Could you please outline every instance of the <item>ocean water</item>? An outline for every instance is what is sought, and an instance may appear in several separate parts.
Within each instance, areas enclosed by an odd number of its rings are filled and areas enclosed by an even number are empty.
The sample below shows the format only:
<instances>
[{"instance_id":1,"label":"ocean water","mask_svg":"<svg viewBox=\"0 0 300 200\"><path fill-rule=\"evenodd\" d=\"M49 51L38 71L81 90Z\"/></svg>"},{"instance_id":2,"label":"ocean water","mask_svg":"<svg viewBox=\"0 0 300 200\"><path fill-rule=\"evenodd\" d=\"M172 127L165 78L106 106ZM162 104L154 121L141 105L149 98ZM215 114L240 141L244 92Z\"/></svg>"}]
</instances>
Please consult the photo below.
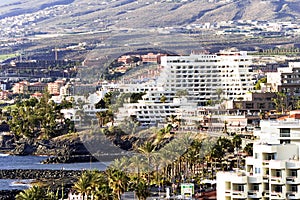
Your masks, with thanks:
<instances>
[{"instance_id":1,"label":"ocean water","mask_svg":"<svg viewBox=\"0 0 300 200\"><path fill-rule=\"evenodd\" d=\"M73 170L92 169L105 170L108 164L108 163L101 162L83 163L52 164L41 164L40 162L48 157L44 156L14 156L2 154L0 154L0 170L3 169L47 169L58 170L60 169Z\"/></svg>"},{"instance_id":2,"label":"ocean water","mask_svg":"<svg viewBox=\"0 0 300 200\"><path fill-rule=\"evenodd\" d=\"M41 161L47 158L46 156L13 156L4 154L0 154L0 170L3 169L38 169L59 170L63 169L68 170L74 170L93 169L97 169L103 171L106 169L109 164L108 162L106 163L102 162L82 163L59 164L40 164ZM4 179L0 179L0 190L21 189L25 189L29 186L25 182L29 180L16 180ZM20 182L24 183L26 184L16 184Z\"/></svg>"},{"instance_id":3,"label":"ocean water","mask_svg":"<svg viewBox=\"0 0 300 200\"><path fill-rule=\"evenodd\" d=\"M15 190L13 189L23 190L29 188L30 186L29 184L31 180L27 180L11 179L0 179L0 190Z\"/></svg>"}]
</instances>

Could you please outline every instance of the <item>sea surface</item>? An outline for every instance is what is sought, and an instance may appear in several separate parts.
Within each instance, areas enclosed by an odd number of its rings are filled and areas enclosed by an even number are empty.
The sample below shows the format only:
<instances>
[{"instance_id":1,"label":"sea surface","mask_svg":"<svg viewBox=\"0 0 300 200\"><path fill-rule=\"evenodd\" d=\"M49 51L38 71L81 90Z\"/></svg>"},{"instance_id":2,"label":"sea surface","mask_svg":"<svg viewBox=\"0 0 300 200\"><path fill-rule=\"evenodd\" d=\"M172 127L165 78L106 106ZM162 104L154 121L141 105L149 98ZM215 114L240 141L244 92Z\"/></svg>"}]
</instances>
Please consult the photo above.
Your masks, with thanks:
<instances>
[{"instance_id":1,"label":"sea surface","mask_svg":"<svg viewBox=\"0 0 300 200\"><path fill-rule=\"evenodd\" d=\"M58 170L62 169L69 170L96 169L103 171L106 169L109 164L109 162L103 162L81 163L59 164L41 164L40 162L48 157L44 156L13 156L4 154L0 154L0 170L3 169L39 169ZM30 186L26 183L31 180L16 180L4 179L0 179L0 190L22 189L26 189ZM21 182L22 184L19 183Z\"/></svg>"}]
</instances>

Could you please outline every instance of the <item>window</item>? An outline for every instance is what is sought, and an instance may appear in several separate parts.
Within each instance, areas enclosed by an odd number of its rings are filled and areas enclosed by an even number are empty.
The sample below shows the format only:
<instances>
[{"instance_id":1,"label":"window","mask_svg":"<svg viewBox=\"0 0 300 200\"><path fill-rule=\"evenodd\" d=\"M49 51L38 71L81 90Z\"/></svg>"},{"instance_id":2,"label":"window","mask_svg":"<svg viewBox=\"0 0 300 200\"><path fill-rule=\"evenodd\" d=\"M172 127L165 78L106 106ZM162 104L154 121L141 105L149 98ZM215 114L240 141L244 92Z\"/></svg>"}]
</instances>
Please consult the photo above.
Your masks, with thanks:
<instances>
[{"instance_id":1,"label":"window","mask_svg":"<svg viewBox=\"0 0 300 200\"><path fill-rule=\"evenodd\" d=\"M297 192L298 190L297 191L297 186L296 185L292 185L291 188L292 193L293 192Z\"/></svg>"},{"instance_id":2,"label":"window","mask_svg":"<svg viewBox=\"0 0 300 200\"><path fill-rule=\"evenodd\" d=\"M258 103L257 105L259 109L264 109L265 108L265 104L263 103Z\"/></svg>"},{"instance_id":3,"label":"window","mask_svg":"<svg viewBox=\"0 0 300 200\"><path fill-rule=\"evenodd\" d=\"M260 168L255 167L255 174L260 174Z\"/></svg>"},{"instance_id":4,"label":"window","mask_svg":"<svg viewBox=\"0 0 300 200\"><path fill-rule=\"evenodd\" d=\"M246 103L246 109L250 109L253 108L253 103Z\"/></svg>"},{"instance_id":5,"label":"window","mask_svg":"<svg viewBox=\"0 0 300 200\"><path fill-rule=\"evenodd\" d=\"M290 144L292 142L289 140L280 140L280 144Z\"/></svg>"},{"instance_id":6,"label":"window","mask_svg":"<svg viewBox=\"0 0 300 200\"><path fill-rule=\"evenodd\" d=\"M276 170L276 177L281 177L281 171L280 170Z\"/></svg>"},{"instance_id":7,"label":"window","mask_svg":"<svg viewBox=\"0 0 300 200\"><path fill-rule=\"evenodd\" d=\"M274 189L275 189L275 192L282 192L282 186L276 185Z\"/></svg>"},{"instance_id":8,"label":"window","mask_svg":"<svg viewBox=\"0 0 300 200\"><path fill-rule=\"evenodd\" d=\"M297 170L292 170L291 172L291 176L293 176L297 177Z\"/></svg>"},{"instance_id":9,"label":"window","mask_svg":"<svg viewBox=\"0 0 300 200\"><path fill-rule=\"evenodd\" d=\"M259 184L253 184L253 190L259 190Z\"/></svg>"},{"instance_id":10,"label":"window","mask_svg":"<svg viewBox=\"0 0 300 200\"><path fill-rule=\"evenodd\" d=\"M267 160L274 160L275 158L275 154L271 153L267 155Z\"/></svg>"},{"instance_id":11,"label":"window","mask_svg":"<svg viewBox=\"0 0 300 200\"><path fill-rule=\"evenodd\" d=\"M290 128L281 128L280 131L280 133L290 133Z\"/></svg>"},{"instance_id":12,"label":"window","mask_svg":"<svg viewBox=\"0 0 300 200\"><path fill-rule=\"evenodd\" d=\"M244 191L244 185L238 185L238 191Z\"/></svg>"},{"instance_id":13,"label":"window","mask_svg":"<svg viewBox=\"0 0 300 200\"><path fill-rule=\"evenodd\" d=\"M281 128L280 131L280 137L290 137L290 128Z\"/></svg>"}]
</instances>

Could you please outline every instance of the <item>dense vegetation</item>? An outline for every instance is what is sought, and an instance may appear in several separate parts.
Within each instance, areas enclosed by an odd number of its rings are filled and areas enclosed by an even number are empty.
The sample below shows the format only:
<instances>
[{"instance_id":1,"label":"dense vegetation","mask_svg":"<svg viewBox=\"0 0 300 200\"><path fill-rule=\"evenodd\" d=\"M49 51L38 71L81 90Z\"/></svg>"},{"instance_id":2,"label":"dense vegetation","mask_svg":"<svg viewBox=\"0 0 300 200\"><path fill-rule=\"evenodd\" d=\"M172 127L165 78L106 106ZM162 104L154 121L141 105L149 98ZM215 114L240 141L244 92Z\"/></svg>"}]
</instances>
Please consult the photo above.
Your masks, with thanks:
<instances>
[{"instance_id":1,"label":"dense vegetation","mask_svg":"<svg viewBox=\"0 0 300 200\"><path fill-rule=\"evenodd\" d=\"M38 100L37 98L32 98L24 100L17 100L15 107L8 107L6 111L7 119L11 131L18 137L36 138L45 139L53 138L54 137L65 134L74 129L74 123L69 119L65 119L60 109L72 107L72 103L68 101L64 100L61 104L57 104L50 100L50 96L48 93L44 93L42 97Z\"/></svg>"},{"instance_id":2,"label":"dense vegetation","mask_svg":"<svg viewBox=\"0 0 300 200\"><path fill-rule=\"evenodd\" d=\"M174 194L178 194L180 182L194 182L197 188L201 187L205 188L201 181L204 179L214 179L218 170L232 170L232 168L240 168L242 165L239 160L239 153L241 153L241 139L238 135L230 139L222 137L218 138L198 138L191 134L184 135L179 135L171 142L160 149L154 143L147 141L140 146L135 148L137 154L131 157L123 157L114 161L108 169L104 172L93 170L85 171L74 184L72 188L76 194L80 194L88 199L103 199L101 200L121 199L121 195L127 191L134 191L139 200L145 200L150 194L150 189L156 187L164 188L168 187L172 188ZM18 200L28 199L23 196L37 195L41 193L49 199L58 199L58 196L54 195L54 191L47 190L47 186L43 187L37 187L31 188L20 193L17 197ZM251 155L252 149L252 144L246 146L243 151ZM238 156L236 159L229 161L227 156L234 153Z\"/></svg>"}]
</instances>

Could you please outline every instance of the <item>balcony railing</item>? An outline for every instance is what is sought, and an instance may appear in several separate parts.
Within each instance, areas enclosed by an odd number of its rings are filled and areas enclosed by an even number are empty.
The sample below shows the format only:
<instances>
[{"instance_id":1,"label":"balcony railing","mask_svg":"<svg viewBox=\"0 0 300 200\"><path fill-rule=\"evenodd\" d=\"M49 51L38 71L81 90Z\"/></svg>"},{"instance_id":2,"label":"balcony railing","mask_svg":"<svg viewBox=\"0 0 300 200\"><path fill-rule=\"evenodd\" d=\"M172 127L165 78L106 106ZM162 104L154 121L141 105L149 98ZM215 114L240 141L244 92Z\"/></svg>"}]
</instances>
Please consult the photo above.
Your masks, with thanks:
<instances>
[{"instance_id":1,"label":"balcony railing","mask_svg":"<svg viewBox=\"0 0 300 200\"><path fill-rule=\"evenodd\" d=\"M282 177L273 177L275 176L271 177L270 181L271 181L272 184L283 184L284 183L282 179Z\"/></svg>"},{"instance_id":2,"label":"balcony railing","mask_svg":"<svg viewBox=\"0 0 300 200\"><path fill-rule=\"evenodd\" d=\"M286 183L289 184L295 184L300 182L298 178L295 176L288 176L286 179Z\"/></svg>"},{"instance_id":3,"label":"balcony railing","mask_svg":"<svg viewBox=\"0 0 300 200\"><path fill-rule=\"evenodd\" d=\"M257 190L249 190L248 193L248 198L261 198L262 197L262 193Z\"/></svg>"},{"instance_id":4,"label":"balcony railing","mask_svg":"<svg viewBox=\"0 0 300 200\"><path fill-rule=\"evenodd\" d=\"M269 165L270 160L263 160L262 164L263 164L264 167L270 166Z\"/></svg>"},{"instance_id":5,"label":"balcony railing","mask_svg":"<svg viewBox=\"0 0 300 200\"><path fill-rule=\"evenodd\" d=\"M299 199L300 197L300 193L299 192L291 191L287 191L286 193L287 199Z\"/></svg>"},{"instance_id":6,"label":"balcony railing","mask_svg":"<svg viewBox=\"0 0 300 200\"><path fill-rule=\"evenodd\" d=\"M232 191L232 198L247 198L247 196L246 192L242 191Z\"/></svg>"},{"instance_id":7,"label":"balcony railing","mask_svg":"<svg viewBox=\"0 0 300 200\"><path fill-rule=\"evenodd\" d=\"M285 199L285 194L284 196L282 192L277 192L273 191L272 193L271 191L270 198L271 199L275 199L273 198L278 199Z\"/></svg>"}]
</instances>

